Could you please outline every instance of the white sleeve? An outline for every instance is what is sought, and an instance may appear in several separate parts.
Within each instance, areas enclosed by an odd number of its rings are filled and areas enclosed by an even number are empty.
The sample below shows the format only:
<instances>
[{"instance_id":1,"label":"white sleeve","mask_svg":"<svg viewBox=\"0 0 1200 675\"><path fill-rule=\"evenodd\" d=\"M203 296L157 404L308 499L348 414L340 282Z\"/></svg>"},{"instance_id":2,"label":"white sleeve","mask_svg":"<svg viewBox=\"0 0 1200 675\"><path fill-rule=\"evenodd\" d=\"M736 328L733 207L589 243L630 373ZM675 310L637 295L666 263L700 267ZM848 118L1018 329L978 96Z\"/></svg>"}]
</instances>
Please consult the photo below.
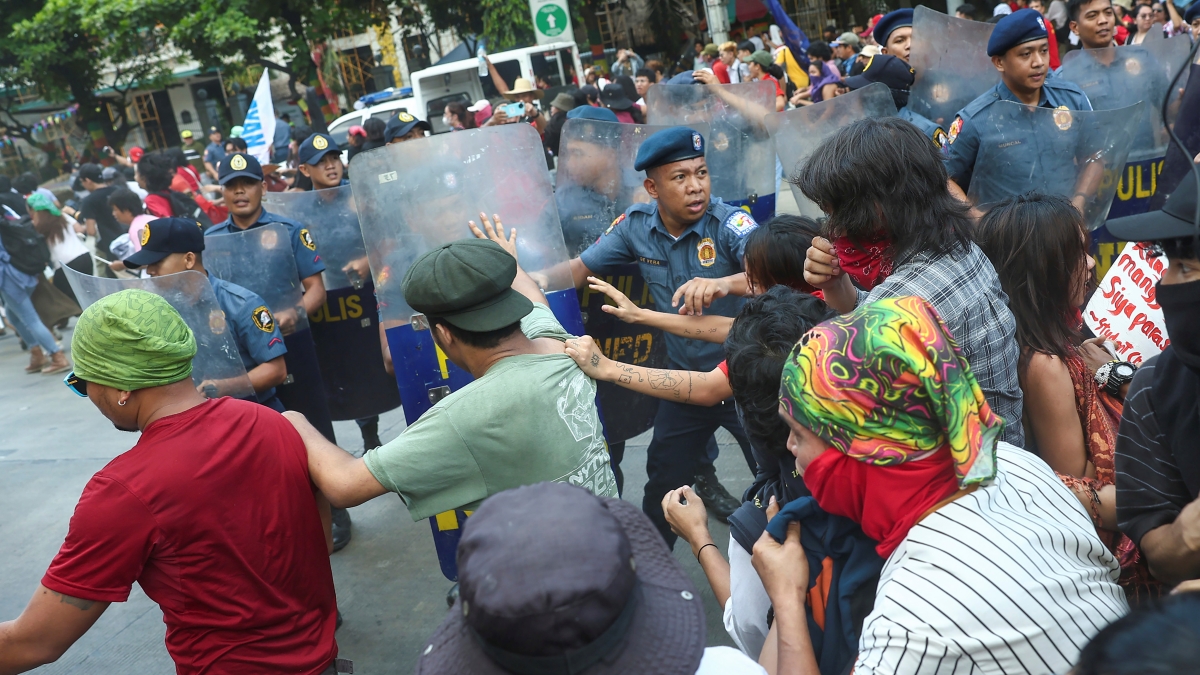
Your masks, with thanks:
<instances>
[{"instance_id":1,"label":"white sleeve","mask_svg":"<svg viewBox=\"0 0 1200 675\"><path fill-rule=\"evenodd\" d=\"M730 566L730 597L724 608L723 621L726 630L740 649L753 658L757 658L763 648L768 630L766 618L771 602L759 577L751 562L751 555L731 537L729 542L728 555Z\"/></svg>"},{"instance_id":2,"label":"white sleeve","mask_svg":"<svg viewBox=\"0 0 1200 675\"><path fill-rule=\"evenodd\" d=\"M730 647L707 647L695 675L767 675L767 671L760 665L745 654Z\"/></svg>"}]
</instances>

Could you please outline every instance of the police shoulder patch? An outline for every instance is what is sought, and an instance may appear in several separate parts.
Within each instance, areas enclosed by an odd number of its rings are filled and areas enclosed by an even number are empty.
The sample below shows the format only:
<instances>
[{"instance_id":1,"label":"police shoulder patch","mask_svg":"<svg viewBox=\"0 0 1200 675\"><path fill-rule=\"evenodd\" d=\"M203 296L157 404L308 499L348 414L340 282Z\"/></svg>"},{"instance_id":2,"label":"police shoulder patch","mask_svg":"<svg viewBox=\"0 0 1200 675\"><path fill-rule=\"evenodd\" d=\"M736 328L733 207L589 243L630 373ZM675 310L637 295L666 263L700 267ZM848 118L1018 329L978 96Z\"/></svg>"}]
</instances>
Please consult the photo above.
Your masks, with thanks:
<instances>
[{"instance_id":1,"label":"police shoulder patch","mask_svg":"<svg viewBox=\"0 0 1200 675\"><path fill-rule=\"evenodd\" d=\"M950 127L947 140L947 144L953 144L957 138L963 126L963 120L961 116L957 116Z\"/></svg>"},{"instance_id":2,"label":"police shoulder patch","mask_svg":"<svg viewBox=\"0 0 1200 675\"><path fill-rule=\"evenodd\" d=\"M612 221L612 222L604 232L603 234L607 235L613 231L620 223L626 219L626 214L622 213L622 214Z\"/></svg>"},{"instance_id":3,"label":"police shoulder patch","mask_svg":"<svg viewBox=\"0 0 1200 675\"><path fill-rule=\"evenodd\" d=\"M259 306L252 311L251 317L256 327L262 331L268 333L275 331L275 324L273 316L270 311L266 306Z\"/></svg>"},{"instance_id":4,"label":"police shoulder patch","mask_svg":"<svg viewBox=\"0 0 1200 675\"><path fill-rule=\"evenodd\" d=\"M948 145L947 134L939 127L934 130L932 136L932 140L935 146L940 149L944 149Z\"/></svg>"},{"instance_id":5,"label":"police shoulder patch","mask_svg":"<svg viewBox=\"0 0 1200 675\"><path fill-rule=\"evenodd\" d=\"M736 235L740 237L745 235L756 228L757 224L749 214L739 208L725 220L724 225L733 231Z\"/></svg>"},{"instance_id":6,"label":"police shoulder patch","mask_svg":"<svg viewBox=\"0 0 1200 675\"><path fill-rule=\"evenodd\" d=\"M302 244L311 251L316 251L316 243L310 232L307 228L302 228L299 232L299 237Z\"/></svg>"}]
</instances>

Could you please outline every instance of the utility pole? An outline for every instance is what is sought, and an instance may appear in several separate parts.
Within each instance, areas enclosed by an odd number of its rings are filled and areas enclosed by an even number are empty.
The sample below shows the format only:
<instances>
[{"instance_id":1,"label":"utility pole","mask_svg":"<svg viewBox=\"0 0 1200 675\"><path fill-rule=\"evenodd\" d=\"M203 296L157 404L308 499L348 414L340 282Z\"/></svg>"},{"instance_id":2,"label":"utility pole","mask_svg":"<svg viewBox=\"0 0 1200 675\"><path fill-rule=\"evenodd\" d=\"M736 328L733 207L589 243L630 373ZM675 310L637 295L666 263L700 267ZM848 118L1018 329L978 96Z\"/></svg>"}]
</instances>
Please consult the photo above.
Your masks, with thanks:
<instances>
[{"instance_id":1,"label":"utility pole","mask_svg":"<svg viewBox=\"0 0 1200 675\"><path fill-rule=\"evenodd\" d=\"M727 0L706 0L706 6L707 20L711 42L718 45L729 40L728 34L729 28L729 24L727 10Z\"/></svg>"}]
</instances>

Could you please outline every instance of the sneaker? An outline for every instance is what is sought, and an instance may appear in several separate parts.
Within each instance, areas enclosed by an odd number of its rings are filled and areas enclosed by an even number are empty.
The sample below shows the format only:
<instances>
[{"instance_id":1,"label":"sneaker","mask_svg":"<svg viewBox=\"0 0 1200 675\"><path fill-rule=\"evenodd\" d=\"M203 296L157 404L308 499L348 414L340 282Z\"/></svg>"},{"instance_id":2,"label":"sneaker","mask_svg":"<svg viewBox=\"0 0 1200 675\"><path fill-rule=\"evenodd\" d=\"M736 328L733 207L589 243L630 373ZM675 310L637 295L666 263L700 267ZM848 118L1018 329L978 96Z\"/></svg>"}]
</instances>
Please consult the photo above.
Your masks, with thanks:
<instances>
[{"instance_id":1,"label":"sneaker","mask_svg":"<svg viewBox=\"0 0 1200 675\"><path fill-rule=\"evenodd\" d=\"M721 522L728 523L729 516L741 506L741 502L732 496L719 482L714 471L700 473L696 476L693 488L711 513Z\"/></svg>"}]
</instances>

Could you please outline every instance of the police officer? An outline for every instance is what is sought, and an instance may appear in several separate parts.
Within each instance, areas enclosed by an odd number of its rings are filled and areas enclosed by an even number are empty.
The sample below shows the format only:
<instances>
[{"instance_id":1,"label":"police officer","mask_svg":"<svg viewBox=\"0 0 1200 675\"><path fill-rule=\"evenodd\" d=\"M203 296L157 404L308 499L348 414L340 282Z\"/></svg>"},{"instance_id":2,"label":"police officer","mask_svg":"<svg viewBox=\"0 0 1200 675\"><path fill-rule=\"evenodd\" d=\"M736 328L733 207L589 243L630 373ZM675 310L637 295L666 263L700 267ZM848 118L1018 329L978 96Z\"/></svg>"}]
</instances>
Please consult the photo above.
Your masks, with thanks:
<instances>
[{"instance_id":1,"label":"police officer","mask_svg":"<svg viewBox=\"0 0 1200 675\"><path fill-rule=\"evenodd\" d=\"M432 132L432 128L427 122L418 119L406 111L401 111L387 123L384 133L384 142L388 144L423 138L427 132Z\"/></svg>"},{"instance_id":2,"label":"police officer","mask_svg":"<svg viewBox=\"0 0 1200 675\"><path fill-rule=\"evenodd\" d=\"M632 199L622 199L624 187L633 180L622 180L624 169L618 163L619 128L592 124L590 131L581 138L571 138L565 147L560 145L561 152L573 154L570 158L565 157L559 162L573 173L569 176L562 175L560 168L559 186L555 194L561 223L569 255L575 257L596 241L616 215L614 211L618 202L626 203ZM567 112L567 119L619 123L615 113L609 109L582 105Z\"/></svg>"},{"instance_id":3,"label":"police officer","mask_svg":"<svg viewBox=\"0 0 1200 675\"><path fill-rule=\"evenodd\" d=\"M938 149L944 149L948 141L944 128L907 107L911 88L915 78L914 70L908 63L898 57L885 54L872 56L861 74L846 78L844 82L853 91L875 83L883 83L889 87L900 118L909 121L919 128Z\"/></svg>"},{"instance_id":4,"label":"police officer","mask_svg":"<svg viewBox=\"0 0 1200 675\"><path fill-rule=\"evenodd\" d=\"M979 124L976 120L987 120L990 113L1003 114L1004 108L992 110L994 103L1005 101L1061 110L1093 110L1090 101L1078 86L1062 79L1049 77L1048 34L1042 15L1033 9L1022 9L1006 16L997 23L988 42L987 53L1001 76L1001 82L959 111L948 132L949 155L946 166L951 180L964 195L969 189L981 146L1008 145L1003 151L1013 156L1013 161L1007 163L1010 175L1000 175L997 180L1013 195L1023 192L1042 181L1060 181L1063 176L1076 176L1075 157L1072 152L1061 153L1058 148L1043 147L1035 129L1029 129L1029 138L1001 141L994 138L996 125ZM1102 166L1095 164L1097 171L1085 169L1084 183L1076 186L1075 201L1082 211L1083 197L1091 190L1090 181L1102 178ZM1041 167L1040 175L1031 178L1029 168L1034 165ZM1006 171L989 165L989 172Z\"/></svg>"},{"instance_id":5,"label":"police officer","mask_svg":"<svg viewBox=\"0 0 1200 675\"><path fill-rule=\"evenodd\" d=\"M216 299L232 330L240 358L248 374L259 403L283 413L284 407L276 395L275 387L283 383L288 373L284 357L287 351L283 338L266 302L252 291L209 274L203 266L202 253L205 248L205 240L202 229L196 221L184 218L170 217L150 221L142 231L142 249L125 260L126 268L135 269L145 266L148 276L157 277L193 270L206 275L211 283ZM205 392L210 398L224 395L218 382L206 382L199 385L203 393L207 385L216 386L216 393Z\"/></svg>"},{"instance_id":6,"label":"police officer","mask_svg":"<svg viewBox=\"0 0 1200 675\"><path fill-rule=\"evenodd\" d=\"M881 48L881 53L895 56L908 63L911 51L913 18L914 10L910 8L903 8L892 11L883 16L872 30L872 38Z\"/></svg>"},{"instance_id":7,"label":"police officer","mask_svg":"<svg viewBox=\"0 0 1200 675\"><path fill-rule=\"evenodd\" d=\"M637 263L659 311L672 311L676 295L682 295L690 310L732 317L740 309L748 290L741 264L745 237L758 226L748 213L712 197L702 134L686 127L675 127L652 134L639 148L633 169L646 172L645 189L655 201L631 206L611 223L599 240L570 263L577 288L583 285L590 274L604 273L620 265ZM752 474L757 468L731 399L709 409L666 401L660 402L647 459L647 480L642 507L671 546L675 540L661 510L661 499L666 492L694 481L708 491L717 486L715 474L699 476L708 444L719 426L731 431L740 444ZM723 359L722 346L669 335L665 337L672 368L705 371L715 368ZM662 387L672 386L664 379Z\"/></svg>"}]
</instances>

